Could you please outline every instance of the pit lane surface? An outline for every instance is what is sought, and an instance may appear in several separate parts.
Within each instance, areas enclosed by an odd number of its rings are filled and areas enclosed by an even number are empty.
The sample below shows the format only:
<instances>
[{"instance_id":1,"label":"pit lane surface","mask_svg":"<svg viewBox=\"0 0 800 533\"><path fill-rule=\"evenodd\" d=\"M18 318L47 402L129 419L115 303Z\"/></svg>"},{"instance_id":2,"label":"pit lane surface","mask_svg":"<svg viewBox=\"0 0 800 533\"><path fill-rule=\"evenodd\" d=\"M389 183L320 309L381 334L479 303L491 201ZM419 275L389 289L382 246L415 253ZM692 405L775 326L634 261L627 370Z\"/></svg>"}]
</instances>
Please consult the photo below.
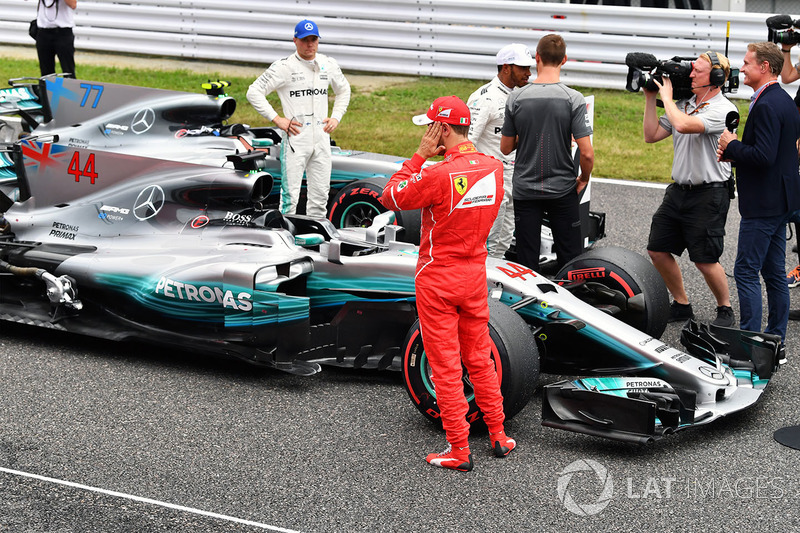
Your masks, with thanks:
<instances>
[{"instance_id":1,"label":"pit lane surface","mask_svg":"<svg viewBox=\"0 0 800 533\"><path fill-rule=\"evenodd\" d=\"M52 532L117 531L417 531L564 531L589 527L610 531L688 531L797 530L798 452L780 445L771 438L776 429L800 423L800 408L797 394L800 323L790 322L786 345L790 363L775 375L760 403L746 411L642 447L540 427L541 385L559 378L544 375L530 404L506 426L520 445L506 460L492 458L484 432L471 437L475 471L465 474L435 469L424 462L425 453L443 448L444 435L425 421L406 397L399 374L328 369L308 379L249 367L238 363L140 345L122 345L1 323L0 333L0 531ZM592 192L592 210L606 211L608 236L600 245L619 245L644 253L650 218L664 190L595 180ZM696 268L682 259L688 293L700 320L713 320L715 305ZM723 266L732 275L739 212L732 202ZM670 324L662 340L677 347L680 324ZM793 308L800 307L800 288L792 291ZM738 313L735 284L729 279L734 309ZM796 257L789 253L787 270L795 266Z\"/></svg>"}]
</instances>

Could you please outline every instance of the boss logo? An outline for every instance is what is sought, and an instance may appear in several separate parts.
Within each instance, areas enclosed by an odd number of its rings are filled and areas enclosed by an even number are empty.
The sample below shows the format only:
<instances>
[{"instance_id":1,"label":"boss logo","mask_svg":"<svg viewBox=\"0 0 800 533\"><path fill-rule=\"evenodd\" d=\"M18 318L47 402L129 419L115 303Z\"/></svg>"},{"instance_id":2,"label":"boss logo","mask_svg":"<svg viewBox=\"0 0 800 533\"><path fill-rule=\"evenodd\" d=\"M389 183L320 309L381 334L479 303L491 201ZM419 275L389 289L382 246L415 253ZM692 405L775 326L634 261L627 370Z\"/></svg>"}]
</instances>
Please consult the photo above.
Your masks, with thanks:
<instances>
[{"instance_id":1,"label":"boss logo","mask_svg":"<svg viewBox=\"0 0 800 533\"><path fill-rule=\"evenodd\" d=\"M223 220L234 224L246 224L252 221L252 215L242 214L237 213L227 212Z\"/></svg>"}]
</instances>

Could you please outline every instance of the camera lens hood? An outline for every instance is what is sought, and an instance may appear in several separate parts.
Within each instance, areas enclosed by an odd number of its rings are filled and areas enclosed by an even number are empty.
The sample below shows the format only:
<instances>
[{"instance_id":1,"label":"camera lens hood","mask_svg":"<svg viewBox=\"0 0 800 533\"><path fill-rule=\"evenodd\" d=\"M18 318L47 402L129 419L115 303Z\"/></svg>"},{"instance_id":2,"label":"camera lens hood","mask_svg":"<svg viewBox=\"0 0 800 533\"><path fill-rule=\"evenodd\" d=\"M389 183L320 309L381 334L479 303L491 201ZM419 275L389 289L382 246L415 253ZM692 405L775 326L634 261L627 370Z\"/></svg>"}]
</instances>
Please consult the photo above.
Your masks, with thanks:
<instances>
[{"instance_id":1,"label":"camera lens hood","mask_svg":"<svg viewBox=\"0 0 800 533\"><path fill-rule=\"evenodd\" d=\"M766 24L768 28L775 30L785 30L793 27L794 23L789 15L781 14L783 15L775 15L770 17L766 19Z\"/></svg>"},{"instance_id":2,"label":"camera lens hood","mask_svg":"<svg viewBox=\"0 0 800 533\"><path fill-rule=\"evenodd\" d=\"M652 53L632 52L626 55L626 65L631 68L636 68L646 70L652 69L659 65L659 61Z\"/></svg>"}]
</instances>

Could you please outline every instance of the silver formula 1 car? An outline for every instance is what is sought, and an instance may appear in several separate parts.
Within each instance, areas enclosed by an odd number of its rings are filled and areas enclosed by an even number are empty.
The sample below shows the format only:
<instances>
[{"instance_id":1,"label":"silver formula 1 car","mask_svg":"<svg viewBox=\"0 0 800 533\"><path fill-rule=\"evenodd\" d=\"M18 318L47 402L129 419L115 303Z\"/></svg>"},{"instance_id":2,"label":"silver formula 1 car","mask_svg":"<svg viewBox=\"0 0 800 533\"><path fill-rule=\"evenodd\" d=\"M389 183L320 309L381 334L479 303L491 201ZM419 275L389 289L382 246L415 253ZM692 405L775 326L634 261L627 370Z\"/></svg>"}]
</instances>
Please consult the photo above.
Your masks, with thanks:
<instances>
[{"instance_id":1,"label":"silver formula 1 car","mask_svg":"<svg viewBox=\"0 0 800 533\"><path fill-rule=\"evenodd\" d=\"M5 141L12 141L21 135L29 134L39 138L57 139L60 144L78 148L87 148L209 165L232 167L226 156L235 152L262 151L267 155L260 164L274 177L275 185L265 203L277 207L280 198L281 150L289 149L276 128L256 128L229 122L236 109L236 101L225 93L228 83L210 82L203 84L206 94L183 92L48 76L43 78L10 80L11 87L0 90L0 115L21 117L14 121L0 121L0 126L6 125ZM378 198L390 176L399 170L404 158L395 156L332 147L331 193L328 208L328 217L335 227L368 227L376 215L385 211ZM605 235L605 214L590 211L591 185L581 195L581 214L584 244L587 249ZM397 212L397 223L405 229L403 240L419 243L419 211ZM542 234L541 259L542 268L555 267L552 232L545 223ZM9 185L16 178L12 160L0 155L0 179ZM300 209L303 213L305 197L303 192Z\"/></svg>"},{"instance_id":2,"label":"silver formula 1 car","mask_svg":"<svg viewBox=\"0 0 800 533\"><path fill-rule=\"evenodd\" d=\"M207 166L24 140L14 145L10 155L20 184L17 202L0 193L0 319L115 340L137 340L233 356L259 365L303 375L319 372L322 365L401 370L411 399L425 417L438 420L436 393L416 317L414 287L417 247L397 240L399 227L386 224L384 213L371 228L336 229L328 220L284 215L264 205L273 187L271 175L260 170L265 153L230 154L231 169ZM668 297L660 276L645 258L621 248L598 247L575 259L557 274L556 282L511 261L487 261L487 289L491 310L490 331L507 417L518 413L532 396L539 372L586 376L545 386L543 424L620 440L646 442L687 427L708 422L754 404L778 366L780 338L690 323L684 329L685 352L660 342L668 314ZM480 420L480 412L471 397L469 420ZM465 391L470 394L469 376L464 376Z\"/></svg>"}]
</instances>

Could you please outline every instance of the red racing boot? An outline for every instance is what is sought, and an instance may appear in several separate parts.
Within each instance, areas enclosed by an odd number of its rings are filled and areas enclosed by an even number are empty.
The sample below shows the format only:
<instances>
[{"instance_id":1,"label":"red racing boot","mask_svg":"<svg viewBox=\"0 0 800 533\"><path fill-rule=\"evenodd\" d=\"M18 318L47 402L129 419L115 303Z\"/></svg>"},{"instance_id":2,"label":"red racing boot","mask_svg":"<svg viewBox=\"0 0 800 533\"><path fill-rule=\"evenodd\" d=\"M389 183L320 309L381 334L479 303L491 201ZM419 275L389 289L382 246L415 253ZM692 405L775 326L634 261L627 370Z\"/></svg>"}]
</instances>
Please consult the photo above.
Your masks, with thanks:
<instances>
[{"instance_id":1,"label":"red racing boot","mask_svg":"<svg viewBox=\"0 0 800 533\"><path fill-rule=\"evenodd\" d=\"M505 457L516 447L516 440L506 436L505 432L502 430L499 432L490 434L490 443L493 449L495 456L500 458Z\"/></svg>"},{"instance_id":2,"label":"red racing boot","mask_svg":"<svg viewBox=\"0 0 800 533\"><path fill-rule=\"evenodd\" d=\"M469 446L463 447L452 447L448 441L447 449L439 453L431 453L426 458L427 462L435 466L465 472L471 471L473 467Z\"/></svg>"}]
</instances>

